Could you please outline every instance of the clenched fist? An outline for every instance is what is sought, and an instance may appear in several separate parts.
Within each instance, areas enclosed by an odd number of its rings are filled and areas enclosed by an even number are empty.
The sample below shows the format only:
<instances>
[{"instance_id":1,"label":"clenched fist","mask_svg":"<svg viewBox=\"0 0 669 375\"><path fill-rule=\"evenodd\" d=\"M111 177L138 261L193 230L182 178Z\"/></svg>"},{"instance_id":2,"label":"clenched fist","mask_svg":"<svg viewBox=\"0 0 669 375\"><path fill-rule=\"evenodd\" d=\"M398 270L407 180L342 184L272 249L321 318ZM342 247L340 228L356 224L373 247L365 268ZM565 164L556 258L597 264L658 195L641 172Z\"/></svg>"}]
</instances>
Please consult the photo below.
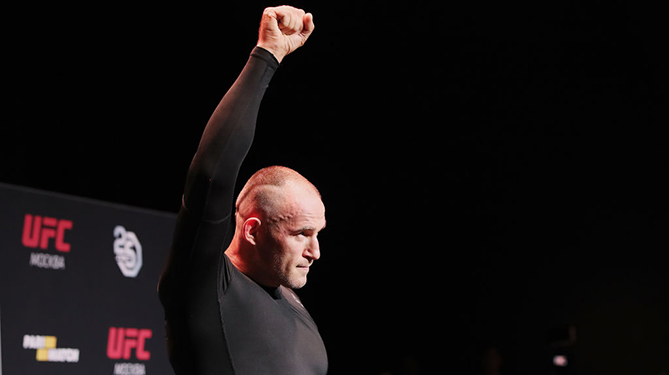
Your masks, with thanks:
<instances>
[{"instance_id":1,"label":"clenched fist","mask_svg":"<svg viewBox=\"0 0 669 375\"><path fill-rule=\"evenodd\" d=\"M257 46L261 47L272 53L279 62L287 55L303 45L314 30L313 14L309 13L305 13L303 10L288 6L265 8L261 21Z\"/></svg>"}]
</instances>

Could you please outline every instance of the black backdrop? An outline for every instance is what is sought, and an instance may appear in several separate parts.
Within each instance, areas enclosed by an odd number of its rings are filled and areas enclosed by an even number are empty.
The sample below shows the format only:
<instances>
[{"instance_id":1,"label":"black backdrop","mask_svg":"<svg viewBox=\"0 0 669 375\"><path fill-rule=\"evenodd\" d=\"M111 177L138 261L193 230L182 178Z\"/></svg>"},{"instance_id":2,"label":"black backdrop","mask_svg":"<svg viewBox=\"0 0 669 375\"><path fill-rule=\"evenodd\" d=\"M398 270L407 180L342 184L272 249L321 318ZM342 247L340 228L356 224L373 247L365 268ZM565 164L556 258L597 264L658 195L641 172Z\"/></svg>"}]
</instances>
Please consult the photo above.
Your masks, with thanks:
<instances>
[{"instance_id":1,"label":"black backdrop","mask_svg":"<svg viewBox=\"0 0 669 375\"><path fill-rule=\"evenodd\" d=\"M579 334L573 370L612 374L635 373L656 374L667 365L667 289L665 260L667 224L666 60L663 46L661 11L632 2L549 3L483 2L462 4L302 1L294 3L314 13L317 29L306 47L284 61L264 99L256 141L242 170L241 182L260 167L279 163L299 170L322 190L329 224L322 238L323 256L300 295L318 323L328 346L332 373L376 373L414 361L427 373L478 368L479 351L488 344L500 347L507 372L550 372L550 352L547 335L550 326L576 325ZM245 1L206 6L35 8L16 10L7 53L10 107L3 124L2 181L171 212L177 211L185 173L208 116L242 67L255 41L260 14L267 1Z\"/></svg>"},{"instance_id":2,"label":"black backdrop","mask_svg":"<svg viewBox=\"0 0 669 375\"><path fill-rule=\"evenodd\" d=\"M171 239L163 235L172 231L176 215L16 187L2 184L0 188L1 222L0 248L3 252L0 267L0 334L2 353L0 364L3 374L99 374L132 375L168 373L170 368L166 357L161 307L156 297L157 280ZM55 337L50 342L44 337ZM43 355L38 352L47 348Z\"/></svg>"}]
</instances>

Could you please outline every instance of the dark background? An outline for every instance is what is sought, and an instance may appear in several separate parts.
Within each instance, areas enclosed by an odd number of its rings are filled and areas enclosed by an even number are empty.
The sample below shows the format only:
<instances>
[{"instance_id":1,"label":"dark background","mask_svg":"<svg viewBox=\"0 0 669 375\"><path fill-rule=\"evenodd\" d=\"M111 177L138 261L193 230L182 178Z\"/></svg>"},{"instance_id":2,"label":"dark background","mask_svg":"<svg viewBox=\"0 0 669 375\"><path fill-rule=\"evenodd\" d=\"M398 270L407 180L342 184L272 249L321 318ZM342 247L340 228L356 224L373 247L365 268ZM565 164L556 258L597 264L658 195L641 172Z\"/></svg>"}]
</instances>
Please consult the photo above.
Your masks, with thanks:
<instances>
[{"instance_id":1,"label":"dark background","mask_svg":"<svg viewBox=\"0 0 669 375\"><path fill-rule=\"evenodd\" d=\"M669 292L665 274L669 223L667 191L667 63L662 12L655 8L629 2L481 2L456 5L417 1L401 4L374 1L298 2L292 4L313 12L317 29L305 47L284 60L263 101L255 143L241 171L240 186L256 169L277 163L300 171L320 188L327 208L328 226L321 239L323 254L300 295L318 323L329 351L332 374L377 374L384 369L400 375L417 366L422 373L480 372L480 352L490 345L500 349L506 373L550 373L549 329L573 324L579 333L569 372L593 374L658 374L669 367ZM207 119L241 69L256 41L260 15L267 2L247 1L204 6L174 4L157 7L108 5L12 9L5 14L10 22L4 54L7 110L3 112L0 181L176 213L186 172Z\"/></svg>"},{"instance_id":2,"label":"dark background","mask_svg":"<svg viewBox=\"0 0 669 375\"><path fill-rule=\"evenodd\" d=\"M40 193L33 189L15 188L0 183L0 255L0 294L2 354L0 365L3 374L71 375L76 374L115 374L116 363L131 363L145 368L147 374L168 374L171 370L165 349L163 311L161 304L155 296L156 282L162 270L163 260L171 239L162 234L174 227L175 215L70 197L52 193ZM72 222L72 229L65 231L64 239L70 246L70 252L57 252L52 239L45 248L27 248L22 242L25 213L38 213L43 217L66 218ZM143 264L135 278L124 277L115 259L113 231L118 224L134 232L141 242ZM153 335L144 342L150 358L138 359L136 350L128 352L129 358L110 358L108 354L110 327L121 328L149 329ZM56 336L56 348L74 348L80 351L77 363L65 363L36 361L36 350L23 348L24 335ZM33 254L61 256L64 268L48 269L33 266L31 260Z\"/></svg>"}]
</instances>

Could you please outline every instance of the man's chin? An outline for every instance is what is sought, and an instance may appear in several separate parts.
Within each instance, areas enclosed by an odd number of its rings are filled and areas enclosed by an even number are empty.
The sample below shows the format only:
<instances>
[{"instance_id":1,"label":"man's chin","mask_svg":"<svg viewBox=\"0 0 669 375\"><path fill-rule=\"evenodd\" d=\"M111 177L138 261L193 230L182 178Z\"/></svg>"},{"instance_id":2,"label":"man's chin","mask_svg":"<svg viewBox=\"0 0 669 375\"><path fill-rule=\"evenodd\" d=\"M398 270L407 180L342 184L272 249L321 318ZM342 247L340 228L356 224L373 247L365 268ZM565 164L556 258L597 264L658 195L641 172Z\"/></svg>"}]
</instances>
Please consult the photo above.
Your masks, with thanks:
<instances>
[{"instance_id":1,"label":"man's chin","mask_svg":"<svg viewBox=\"0 0 669 375\"><path fill-rule=\"evenodd\" d=\"M305 276L298 277L294 277L287 280L286 279L284 283L281 284L284 286L291 289L299 289L305 286L307 282L306 274Z\"/></svg>"}]
</instances>

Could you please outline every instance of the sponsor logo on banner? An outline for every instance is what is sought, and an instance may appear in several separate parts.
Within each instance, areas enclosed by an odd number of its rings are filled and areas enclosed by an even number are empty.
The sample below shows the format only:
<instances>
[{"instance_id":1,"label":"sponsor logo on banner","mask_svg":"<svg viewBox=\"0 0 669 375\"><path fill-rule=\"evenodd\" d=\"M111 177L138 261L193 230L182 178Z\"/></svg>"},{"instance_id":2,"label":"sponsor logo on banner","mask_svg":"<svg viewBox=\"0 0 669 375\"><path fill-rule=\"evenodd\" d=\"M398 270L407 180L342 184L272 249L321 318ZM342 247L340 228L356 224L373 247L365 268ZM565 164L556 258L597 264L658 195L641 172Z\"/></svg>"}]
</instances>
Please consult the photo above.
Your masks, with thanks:
<instances>
[{"instance_id":1,"label":"sponsor logo on banner","mask_svg":"<svg viewBox=\"0 0 669 375\"><path fill-rule=\"evenodd\" d=\"M109 359L131 361L135 360L142 361L148 361L152 354L144 348L147 340L152 338L152 330L148 329L110 327L108 336L107 355ZM146 375L145 363L128 362L117 362L114 366L113 375Z\"/></svg>"},{"instance_id":2,"label":"sponsor logo on banner","mask_svg":"<svg viewBox=\"0 0 669 375\"><path fill-rule=\"evenodd\" d=\"M22 244L27 248L45 250L55 250L60 253L69 253L71 249L71 245L65 241L66 232L72 229L74 223L69 220L30 214L26 214L24 218L24 223L22 237ZM65 269L65 259L64 255L41 252L31 252L30 256L29 265L34 267L50 269Z\"/></svg>"},{"instance_id":3,"label":"sponsor logo on banner","mask_svg":"<svg viewBox=\"0 0 669 375\"><path fill-rule=\"evenodd\" d=\"M116 261L120 270L125 277L133 278L137 276L142 267L142 247L135 233L127 230L122 226L117 225L114 229L113 233L115 238L113 245L114 252L116 257Z\"/></svg>"},{"instance_id":4,"label":"sponsor logo on banner","mask_svg":"<svg viewBox=\"0 0 669 375\"><path fill-rule=\"evenodd\" d=\"M73 348L57 348L57 336L33 335L23 335L23 349L36 349L36 361L41 362L63 362L76 363L79 361L80 353L79 349Z\"/></svg>"}]
</instances>

